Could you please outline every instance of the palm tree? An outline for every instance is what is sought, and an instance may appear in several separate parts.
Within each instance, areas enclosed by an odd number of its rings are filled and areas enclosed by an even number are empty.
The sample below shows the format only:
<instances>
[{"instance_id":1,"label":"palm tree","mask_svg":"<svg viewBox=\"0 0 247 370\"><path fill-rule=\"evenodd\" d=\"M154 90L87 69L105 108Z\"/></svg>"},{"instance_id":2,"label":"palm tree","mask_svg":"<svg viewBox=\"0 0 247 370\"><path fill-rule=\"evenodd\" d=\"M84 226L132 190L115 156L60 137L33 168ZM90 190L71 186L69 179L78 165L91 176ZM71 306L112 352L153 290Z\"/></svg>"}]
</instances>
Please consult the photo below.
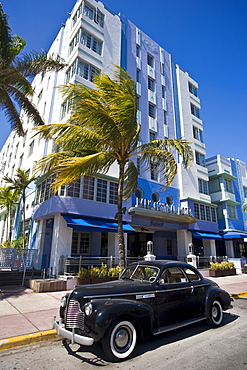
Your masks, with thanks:
<instances>
[{"instance_id":1,"label":"palm tree","mask_svg":"<svg viewBox=\"0 0 247 370\"><path fill-rule=\"evenodd\" d=\"M21 119L18 114L21 108L36 125L44 124L44 123L38 111L29 99L34 93L32 86L28 79L33 77L39 73L43 73L58 70L64 68L66 65L58 60L60 59L48 58L46 52L33 52L25 53L20 56L19 54L26 44L25 40L18 36L17 35L11 36L11 30L8 24L8 17L4 13L0 2L0 107L4 112L9 122L12 129L16 130L18 134L23 136L24 132Z\"/></svg>"},{"instance_id":2,"label":"palm tree","mask_svg":"<svg viewBox=\"0 0 247 370\"><path fill-rule=\"evenodd\" d=\"M117 213L118 227L119 258L121 270L125 267L125 253L123 231L122 226L123 222L122 217L123 213L122 206L123 199L129 198L137 188L138 178L138 173L136 165L137 157L147 169L153 169L161 174L165 188L170 185L177 171L177 165L173 154L169 150L173 148L182 155L185 168L191 163L193 156L189 143L182 139L159 139L143 144L139 143L140 126L136 120L136 88L134 80L120 67L116 66L113 78L103 74L95 77L96 90L91 90L80 84L71 84L61 87L62 96L71 103L72 113L67 124L56 124L36 127L35 130L44 138L54 138L59 150L42 158L38 163L37 170L46 172L55 172L56 176L53 186L55 191L64 184L74 182L83 175L87 174L106 173L114 162L118 163L119 172Z\"/></svg>"},{"instance_id":3,"label":"palm tree","mask_svg":"<svg viewBox=\"0 0 247 370\"><path fill-rule=\"evenodd\" d=\"M9 242L11 242L11 238L12 232L10 225L11 223L11 219L13 215L12 211L16 208L20 193L18 191L14 190L13 190L9 187L4 186L0 188L0 209L6 209L7 213L6 223L7 225L7 235L9 235Z\"/></svg>"},{"instance_id":4,"label":"palm tree","mask_svg":"<svg viewBox=\"0 0 247 370\"><path fill-rule=\"evenodd\" d=\"M37 177L33 176L30 178L28 172L19 168L20 169L17 169L15 177L13 179L7 176L4 176L3 179L6 182L10 184L9 188L12 189L20 194L22 198L22 223L23 243L23 248L25 248L25 224L26 218L25 214L26 204L26 191L29 186L36 178Z\"/></svg>"}]
</instances>

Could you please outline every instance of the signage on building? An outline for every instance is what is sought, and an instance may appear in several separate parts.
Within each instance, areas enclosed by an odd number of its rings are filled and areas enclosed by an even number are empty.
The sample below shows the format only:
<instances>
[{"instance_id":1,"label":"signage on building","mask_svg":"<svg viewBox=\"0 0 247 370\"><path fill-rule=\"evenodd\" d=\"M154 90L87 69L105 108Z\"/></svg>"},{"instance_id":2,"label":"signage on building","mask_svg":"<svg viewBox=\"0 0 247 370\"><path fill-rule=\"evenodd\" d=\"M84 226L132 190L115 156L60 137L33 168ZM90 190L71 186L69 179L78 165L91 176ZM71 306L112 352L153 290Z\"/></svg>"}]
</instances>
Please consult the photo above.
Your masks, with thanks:
<instances>
[{"instance_id":1,"label":"signage on building","mask_svg":"<svg viewBox=\"0 0 247 370\"><path fill-rule=\"evenodd\" d=\"M177 207L174 205L169 205L166 203L159 202L154 202L154 201L142 198L136 198L136 203L135 207L142 208L159 211L165 213L170 213L180 215L184 215L192 217L192 213L190 208L181 207Z\"/></svg>"}]
</instances>

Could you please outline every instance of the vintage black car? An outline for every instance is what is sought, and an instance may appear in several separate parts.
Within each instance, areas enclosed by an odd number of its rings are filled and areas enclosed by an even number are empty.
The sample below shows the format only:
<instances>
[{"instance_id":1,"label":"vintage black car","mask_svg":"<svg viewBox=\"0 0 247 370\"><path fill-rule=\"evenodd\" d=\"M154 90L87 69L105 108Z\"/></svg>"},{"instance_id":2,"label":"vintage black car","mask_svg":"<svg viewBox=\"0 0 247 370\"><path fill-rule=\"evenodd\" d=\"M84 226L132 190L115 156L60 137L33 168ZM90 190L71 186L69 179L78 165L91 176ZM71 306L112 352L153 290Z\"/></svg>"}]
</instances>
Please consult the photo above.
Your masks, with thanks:
<instances>
[{"instance_id":1,"label":"vintage black car","mask_svg":"<svg viewBox=\"0 0 247 370\"><path fill-rule=\"evenodd\" d=\"M60 335L82 345L90 346L95 342L101 340L104 352L110 360L115 361L126 359L134 350L138 337L144 338L162 333L207 319L210 325L216 327L222 323L223 317L223 310L227 310L230 305L230 296L215 283L202 277L199 271L189 264L173 261L143 261L132 264L126 268L118 280L101 284L76 286L73 291L61 299L60 318L59 324L54 317L54 327Z\"/></svg>"}]
</instances>

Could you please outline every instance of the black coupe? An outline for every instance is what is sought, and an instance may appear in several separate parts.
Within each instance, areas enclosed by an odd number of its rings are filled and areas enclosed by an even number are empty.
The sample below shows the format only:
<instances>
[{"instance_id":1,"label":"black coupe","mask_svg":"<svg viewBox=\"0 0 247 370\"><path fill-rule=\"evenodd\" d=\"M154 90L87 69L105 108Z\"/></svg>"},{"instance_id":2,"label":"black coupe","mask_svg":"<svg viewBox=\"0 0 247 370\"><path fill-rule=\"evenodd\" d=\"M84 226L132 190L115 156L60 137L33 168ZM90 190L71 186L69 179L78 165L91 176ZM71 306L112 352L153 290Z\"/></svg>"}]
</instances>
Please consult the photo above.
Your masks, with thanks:
<instances>
[{"instance_id":1,"label":"black coupe","mask_svg":"<svg viewBox=\"0 0 247 370\"><path fill-rule=\"evenodd\" d=\"M151 335L155 335L207 319L211 326L218 327L223 321L223 310L227 310L230 305L230 296L215 283L202 277L199 271L189 264L175 261L140 261L132 264L125 269L118 280L101 284L76 286L73 291L62 298L61 302L59 323L54 317L54 325L59 335L79 344L89 346L98 341L102 341L103 350L110 360L115 361L126 359L134 350L138 337L144 338Z\"/></svg>"}]
</instances>

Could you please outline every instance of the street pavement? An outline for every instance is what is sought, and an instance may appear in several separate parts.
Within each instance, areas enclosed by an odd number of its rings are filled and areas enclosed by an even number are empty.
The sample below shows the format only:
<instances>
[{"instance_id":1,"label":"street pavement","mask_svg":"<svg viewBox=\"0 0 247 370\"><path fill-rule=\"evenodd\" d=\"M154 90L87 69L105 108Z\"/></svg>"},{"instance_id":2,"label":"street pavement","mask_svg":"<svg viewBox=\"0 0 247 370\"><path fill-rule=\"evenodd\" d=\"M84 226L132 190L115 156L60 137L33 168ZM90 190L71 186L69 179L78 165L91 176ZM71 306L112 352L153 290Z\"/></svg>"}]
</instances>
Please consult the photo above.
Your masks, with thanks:
<instances>
[{"instance_id":1,"label":"street pavement","mask_svg":"<svg viewBox=\"0 0 247 370\"><path fill-rule=\"evenodd\" d=\"M56 338L56 331L52 329L52 320L53 316L59 317L60 298L68 291L64 291L41 293L36 293L32 290L28 288L20 286L11 286L1 287L0 296L0 351L24 345L38 342L44 340ZM247 274L238 274L238 275L213 278L209 278L216 282L221 288L225 290L234 298L247 295Z\"/></svg>"}]
</instances>

